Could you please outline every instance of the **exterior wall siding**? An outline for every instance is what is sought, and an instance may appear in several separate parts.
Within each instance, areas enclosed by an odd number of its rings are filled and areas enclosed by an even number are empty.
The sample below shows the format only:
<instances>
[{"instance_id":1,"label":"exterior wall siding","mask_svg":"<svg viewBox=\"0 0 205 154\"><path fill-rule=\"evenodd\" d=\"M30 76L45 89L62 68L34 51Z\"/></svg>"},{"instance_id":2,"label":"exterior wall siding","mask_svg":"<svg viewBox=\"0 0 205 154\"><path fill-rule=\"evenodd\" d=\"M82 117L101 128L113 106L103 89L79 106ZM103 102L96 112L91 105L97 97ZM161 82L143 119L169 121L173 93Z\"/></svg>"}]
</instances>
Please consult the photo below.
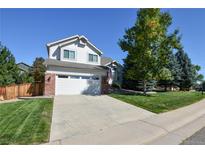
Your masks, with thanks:
<instances>
[{"instance_id":1,"label":"exterior wall siding","mask_svg":"<svg viewBox=\"0 0 205 154\"><path fill-rule=\"evenodd\" d=\"M61 48L57 45L50 47L49 52L49 58L53 59L57 59L58 60L72 62L81 63L95 65L100 65L101 63L101 55L100 55L90 46L88 44L82 45L79 44L79 41L75 41L75 42L68 44L62 47ZM65 59L63 56L64 54L64 50L70 50L75 51L75 56L76 56L74 60ZM94 54L98 56L98 62L89 62L89 54Z\"/></svg>"}]
</instances>

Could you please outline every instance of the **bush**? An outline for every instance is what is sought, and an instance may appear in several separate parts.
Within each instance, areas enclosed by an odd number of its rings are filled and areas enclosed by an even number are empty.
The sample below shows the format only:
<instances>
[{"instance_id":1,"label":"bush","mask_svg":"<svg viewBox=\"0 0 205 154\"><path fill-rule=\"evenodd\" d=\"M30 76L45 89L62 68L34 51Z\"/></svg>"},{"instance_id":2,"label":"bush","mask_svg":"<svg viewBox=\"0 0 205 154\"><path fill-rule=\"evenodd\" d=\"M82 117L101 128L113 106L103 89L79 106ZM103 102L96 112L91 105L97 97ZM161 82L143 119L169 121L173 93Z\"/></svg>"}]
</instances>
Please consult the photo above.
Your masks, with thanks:
<instances>
[{"instance_id":1,"label":"bush","mask_svg":"<svg viewBox=\"0 0 205 154\"><path fill-rule=\"evenodd\" d=\"M139 91L143 91L143 85L142 81L138 80L123 80L123 82L122 87L126 89L134 90ZM149 82L148 80L147 87L147 91L152 91L156 85L156 81L152 80L150 80Z\"/></svg>"},{"instance_id":2,"label":"bush","mask_svg":"<svg viewBox=\"0 0 205 154\"><path fill-rule=\"evenodd\" d=\"M118 83L113 83L112 86L114 88L121 89L121 85Z\"/></svg>"},{"instance_id":3,"label":"bush","mask_svg":"<svg viewBox=\"0 0 205 154\"><path fill-rule=\"evenodd\" d=\"M203 81L202 86L202 90L205 91L205 81Z\"/></svg>"},{"instance_id":4,"label":"bush","mask_svg":"<svg viewBox=\"0 0 205 154\"><path fill-rule=\"evenodd\" d=\"M34 80L33 76L30 76L32 75L26 72L20 73L19 71L19 75L17 80L17 84L27 83L31 83L35 81Z\"/></svg>"}]
</instances>

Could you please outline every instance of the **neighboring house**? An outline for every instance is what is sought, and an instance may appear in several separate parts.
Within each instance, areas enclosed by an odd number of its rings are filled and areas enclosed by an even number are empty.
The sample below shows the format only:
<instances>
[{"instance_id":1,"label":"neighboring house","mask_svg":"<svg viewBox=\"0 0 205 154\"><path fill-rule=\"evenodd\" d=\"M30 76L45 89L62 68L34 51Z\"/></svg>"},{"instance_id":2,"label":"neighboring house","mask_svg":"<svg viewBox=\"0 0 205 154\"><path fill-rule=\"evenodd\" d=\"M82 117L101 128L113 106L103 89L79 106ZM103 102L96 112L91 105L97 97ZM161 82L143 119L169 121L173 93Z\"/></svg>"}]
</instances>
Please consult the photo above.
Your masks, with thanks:
<instances>
[{"instance_id":1,"label":"neighboring house","mask_svg":"<svg viewBox=\"0 0 205 154\"><path fill-rule=\"evenodd\" d=\"M75 35L71 37L60 40L53 42L47 44L48 58L44 63L47 69L45 76L45 86L44 95L65 95L84 94L88 94L95 95L107 92L109 85L107 84L109 68L101 65L101 57L103 53L96 47L84 36Z\"/></svg>"},{"instance_id":2,"label":"neighboring house","mask_svg":"<svg viewBox=\"0 0 205 154\"><path fill-rule=\"evenodd\" d=\"M22 62L18 63L17 65L19 69L21 74L24 73L28 73L30 68L32 67Z\"/></svg>"},{"instance_id":3,"label":"neighboring house","mask_svg":"<svg viewBox=\"0 0 205 154\"><path fill-rule=\"evenodd\" d=\"M117 62L111 58L107 57L102 57L101 60L101 65L110 68L110 70L108 71L110 71L109 75L110 75L108 82L110 85L115 83L121 85L122 83L122 75L123 69L122 65Z\"/></svg>"}]
</instances>

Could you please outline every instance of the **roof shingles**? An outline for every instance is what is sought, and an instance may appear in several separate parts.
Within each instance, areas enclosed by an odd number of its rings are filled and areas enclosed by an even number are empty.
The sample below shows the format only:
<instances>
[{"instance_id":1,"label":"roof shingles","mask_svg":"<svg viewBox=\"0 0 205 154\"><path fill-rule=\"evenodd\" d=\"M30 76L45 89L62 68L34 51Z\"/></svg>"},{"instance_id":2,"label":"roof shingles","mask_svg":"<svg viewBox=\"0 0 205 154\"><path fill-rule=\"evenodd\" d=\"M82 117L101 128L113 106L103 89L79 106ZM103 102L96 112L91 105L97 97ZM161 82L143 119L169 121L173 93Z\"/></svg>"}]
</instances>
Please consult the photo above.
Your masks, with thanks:
<instances>
[{"instance_id":1,"label":"roof shingles","mask_svg":"<svg viewBox=\"0 0 205 154\"><path fill-rule=\"evenodd\" d=\"M75 68L88 69L92 69L103 70L101 71L106 70L106 67L104 66L98 65L100 66L96 65L85 64L79 63L69 62L63 61L52 59L46 59L44 63L45 65L58 66L62 67Z\"/></svg>"},{"instance_id":2,"label":"roof shingles","mask_svg":"<svg viewBox=\"0 0 205 154\"><path fill-rule=\"evenodd\" d=\"M113 59L109 57L102 57L101 60L101 65L103 66L113 61Z\"/></svg>"}]
</instances>

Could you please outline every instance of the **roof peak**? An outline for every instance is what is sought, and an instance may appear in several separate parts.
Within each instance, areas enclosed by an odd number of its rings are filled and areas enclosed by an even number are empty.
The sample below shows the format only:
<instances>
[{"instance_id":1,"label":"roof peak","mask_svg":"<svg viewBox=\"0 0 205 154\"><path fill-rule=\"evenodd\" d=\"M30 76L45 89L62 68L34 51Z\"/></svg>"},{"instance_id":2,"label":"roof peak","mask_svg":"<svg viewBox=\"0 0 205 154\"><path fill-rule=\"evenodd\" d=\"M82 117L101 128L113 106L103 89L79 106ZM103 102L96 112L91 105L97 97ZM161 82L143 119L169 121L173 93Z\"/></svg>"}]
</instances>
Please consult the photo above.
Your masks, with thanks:
<instances>
[{"instance_id":1,"label":"roof peak","mask_svg":"<svg viewBox=\"0 0 205 154\"><path fill-rule=\"evenodd\" d=\"M73 35L73 36L62 39L52 42L46 44L47 48L48 48L55 45L68 41L71 41L75 39L85 39L86 42L90 45L101 54L102 54L104 53L89 41L88 39L86 39L88 38L83 35Z\"/></svg>"}]
</instances>

